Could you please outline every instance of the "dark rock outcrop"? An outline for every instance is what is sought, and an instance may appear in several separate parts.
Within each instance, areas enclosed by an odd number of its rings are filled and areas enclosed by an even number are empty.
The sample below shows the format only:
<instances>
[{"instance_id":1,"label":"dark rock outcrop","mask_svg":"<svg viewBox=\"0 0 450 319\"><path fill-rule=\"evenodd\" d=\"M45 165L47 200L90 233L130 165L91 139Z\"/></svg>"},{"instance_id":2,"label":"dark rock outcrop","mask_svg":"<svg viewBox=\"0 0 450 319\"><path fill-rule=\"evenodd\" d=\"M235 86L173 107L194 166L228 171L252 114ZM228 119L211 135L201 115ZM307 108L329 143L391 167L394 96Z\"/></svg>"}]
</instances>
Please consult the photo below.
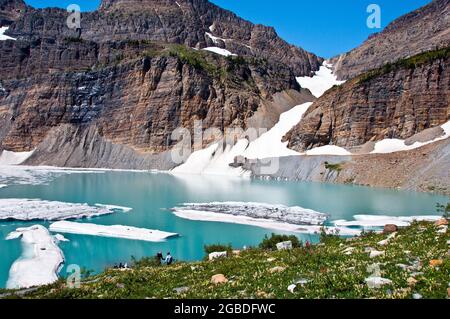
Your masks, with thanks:
<instances>
[{"instance_id":1,"label":"dark rock outcrop","mask_svg":"<svg viewBox=\"0 0 450 319\"><path fill-rule=\"evenodd\" d=\"M380 67L387 63L393 62L400 59L413 56L423 52L445 47L450 46L450 0L434 0L429 4L399 18L390 24L381 32L373 35L360 46L347 53L332 59L336 73L339 79L350 79L369 70Z\"/></svg>"},{"instance_id":2,"label":"dark rock outcrop","mask_svg":"<svg viewBox=\"0 0 450 319\"><path fill-rule=\"evenodd\" d=\"M27 9L27 6L23 0L0 0L0 27L5 26L11 25L15 21L19 19Z\"/></svg>"},{"instance_id":3,"label":"dark rock outcrop","mask_svg":"<svg viewBox=\"0 0 450 319\"><path fill-rule=\"evenodd\" d=\"M449 98L450 78L450 48L426 53L377 69L353 79L340 86L332 88L312 105L299 124L290 131L285 138L289 141L289 147L295 150L302 151L316 147L330 144L350 148L361 145L370 141L376 141L388 138L406 139L426 129L438 126L450 120L450 102Z\"/></svg>"}]
</instances>

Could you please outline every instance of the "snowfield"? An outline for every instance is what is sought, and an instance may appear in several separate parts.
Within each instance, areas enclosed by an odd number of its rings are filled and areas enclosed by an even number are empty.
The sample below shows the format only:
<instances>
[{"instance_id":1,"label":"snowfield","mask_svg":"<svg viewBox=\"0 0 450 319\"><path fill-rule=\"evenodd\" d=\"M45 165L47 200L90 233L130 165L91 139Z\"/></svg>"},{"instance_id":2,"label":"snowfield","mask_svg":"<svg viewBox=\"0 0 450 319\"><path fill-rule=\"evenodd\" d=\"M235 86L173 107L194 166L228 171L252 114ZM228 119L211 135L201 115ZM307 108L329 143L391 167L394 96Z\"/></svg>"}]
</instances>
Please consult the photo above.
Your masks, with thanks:
<instances>
[{"instance_id":1,"label":"snowfield","mask_svg":"<svg viewBox=\"0 0 450 319\"><path fill-rule=\"evenodd\" d=\"M179 234L155 230L119 225L114 225L110 226L93 224L70 222L71 221L60 221L51 224L49 228L52 232L76 234L96 236L128 239L153 242L160 242L172 237L177 237Z\"/></svg>"},{"instance_id":2,"label":"snowfield","mask_svg":"<svg viewBox=\"0 0 450 319\"><path fill-rule=\"evenodd\" d=\"M103 207L93 207L86 204L68 203L64 202L40 200L38 199L0 199L0 220L19 220L23 221L38 220L54 220L75 219L99 216L113 213L117 211L129 211L129 208L121 208L116 206L106 205Z\"/></svg>"},{"instance_id":3,"label":"snowfield","mask_svg":"<svg viewBox=\"0 0 450 319\"><path fill-rule=\"evenodd\" d=\"M416 142L411 145L406 145L405 140L395 139L385 139L380 141L375 144L375 148L371 153L375 154L378 153L384 154L415 149L426 145L432 143L446 139L450 137L450 120L444 124L440 126L444 131L444 135L429 141L425 142Z\"/></svg>"},{"instance_id":4,"label":"snowfield","mask_svg":"<svg viewBox=\"0 0 450 319\"><path fill-rule=\"evenodd\" d=\"M50 234L46 228L40 225L37 225L26 228L19 228L15 231L10 233L5 239L9 240L21 238L22 245L23 249L22 256L14 262L9 271L9 277L6 286L9 289L27 288L35 286L50 284L58 280L58 273L64 261L64 257L54 238Z\"/></svg>"},{"instance_id":5,"label":"snowfield","mask_svg":"<svg viewBox=\"0 0 450 319\"><path fill-rule=\"evenodd\" d=\"M271 129L263 134L253 141L249 143L247 139L239 139L234 146L228 145L224 149L216 143L204 149L192 153L185 163L173 169L172 173L215 175L238 176L248 177L250 173L245 171L241 168L233 168L228 165L233 162L235 157L242 156L251 159L261 159L284 156L295 155L300 155L300 153L290 150L287 146L288 142L282 142L283 136L299 122L304 114L312 103L307 103L296 106L290 110L280 115L279 122Z\"/></svg>"}]
</instances>

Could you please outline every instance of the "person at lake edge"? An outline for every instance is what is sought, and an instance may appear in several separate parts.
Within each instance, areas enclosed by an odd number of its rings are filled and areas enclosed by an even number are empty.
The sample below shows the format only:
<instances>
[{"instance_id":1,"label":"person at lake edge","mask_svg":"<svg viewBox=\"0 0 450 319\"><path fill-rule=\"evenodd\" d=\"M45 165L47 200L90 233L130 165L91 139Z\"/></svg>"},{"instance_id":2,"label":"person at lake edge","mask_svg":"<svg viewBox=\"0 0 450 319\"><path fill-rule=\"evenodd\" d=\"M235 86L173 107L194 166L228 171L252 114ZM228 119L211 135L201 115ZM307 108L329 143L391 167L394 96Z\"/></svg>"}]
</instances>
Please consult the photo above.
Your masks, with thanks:
<instances>
[{"instance_id":1,"label":"person at lake edge","mask_svg":"<svg viewBox=\"0 0 450 319\"><path fill-rule=\"evenodd\" d=\"M158 252L155 257L156 263L159 265L161 265L161 262L164 260L162 252Z\"/></svg>"},{"instance_id":2,"label":"person at lake edge","mask_svg":"<svg viewBox=\"0 0 450 319\"><path fill-rule=\"evenodd\" d=\"M173 258L170 253L171 252L168 252L166 257L165 262L167 265L171 265L173 262Z\"/></svg>"}]
</instances>

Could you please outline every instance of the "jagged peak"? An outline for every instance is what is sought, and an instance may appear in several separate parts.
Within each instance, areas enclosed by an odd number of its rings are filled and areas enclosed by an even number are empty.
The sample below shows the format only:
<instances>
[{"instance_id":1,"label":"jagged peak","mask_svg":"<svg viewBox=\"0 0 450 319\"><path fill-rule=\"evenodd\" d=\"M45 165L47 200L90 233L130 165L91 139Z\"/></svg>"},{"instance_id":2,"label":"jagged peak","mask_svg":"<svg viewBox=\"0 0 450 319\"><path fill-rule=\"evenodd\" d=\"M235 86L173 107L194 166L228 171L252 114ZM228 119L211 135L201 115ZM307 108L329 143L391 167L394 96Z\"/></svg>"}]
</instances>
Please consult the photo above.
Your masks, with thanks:
<instances>
[{"instance_id":1,"label":"jagged peak","mask_svg":"<svg viewBox=\"0 0 450 319\"><path fill-rule=\"evenodd\" d=\"M204 4L210 2L207 0L102 0L99 10L105 11L118 10L116 9L127 10L135 10L150 9L154 8L154 5L161 5L168 6L172 5L177 6L181 6L187 3L194 6L198 4Z\"/></svg>"}]
</instances>

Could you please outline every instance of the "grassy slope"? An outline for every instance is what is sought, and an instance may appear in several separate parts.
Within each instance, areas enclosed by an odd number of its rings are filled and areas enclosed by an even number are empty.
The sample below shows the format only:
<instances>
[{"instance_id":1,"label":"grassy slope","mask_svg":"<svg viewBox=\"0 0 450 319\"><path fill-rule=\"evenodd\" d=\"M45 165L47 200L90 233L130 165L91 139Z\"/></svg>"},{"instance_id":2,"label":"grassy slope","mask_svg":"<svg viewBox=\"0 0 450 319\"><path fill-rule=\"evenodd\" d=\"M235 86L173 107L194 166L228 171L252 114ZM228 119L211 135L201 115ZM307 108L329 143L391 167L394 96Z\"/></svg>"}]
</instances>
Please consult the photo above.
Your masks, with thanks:
<instances>
[{"instance_id":1,"label":"grassy slope","mask_svg":"<svg viewBox=\"0 0 450 319\"><path fill-rule=\"evenodd\" d=\"M63 280L53 285L43 287L23 297L30 298L254 298L411 298L414 293L419 293L425 298L447 298L450 273L450 263L448 253L448 234L438 234L435 225L428 223L416 223L410 227L399 230L397 237L384 247L376 244L387 236L380 234L367 234L351 241L328 236L321 244L306 248L300 248L289 251L266 251L258 249L251 249L229 258L209 262L183 263L167 267L140 266L128 271L108 270L97 276L85 279L89 282L82 284L80 289L67 289ZM382 277L390 279L394 282L381 289L369 289L363 280L368 277L367 266L380 262ZM211 275L222 273L230 280L227 284L215 285L210 283ZM367 246L386 251L386 255L370 259L368 253L363 251ZM290 284L301 279L310 280L304 287L299 286L293 294L286 289ZM396 263L411 265L418 260L423 267L419 270L402 270ZM418 281L413 287L408 284L407 279L411 276L411 272L421 272L413 277ZM439 267L431 267L428 262L433 259L443 259L443 264ZM175 292L173 288L188 286L190 290L180 295ZM276 266L286 267L283 272L270 273L270 269ZM348 247L355 247L354 252L349 256L342 252Z\"/></svg>"}]
</instances>

